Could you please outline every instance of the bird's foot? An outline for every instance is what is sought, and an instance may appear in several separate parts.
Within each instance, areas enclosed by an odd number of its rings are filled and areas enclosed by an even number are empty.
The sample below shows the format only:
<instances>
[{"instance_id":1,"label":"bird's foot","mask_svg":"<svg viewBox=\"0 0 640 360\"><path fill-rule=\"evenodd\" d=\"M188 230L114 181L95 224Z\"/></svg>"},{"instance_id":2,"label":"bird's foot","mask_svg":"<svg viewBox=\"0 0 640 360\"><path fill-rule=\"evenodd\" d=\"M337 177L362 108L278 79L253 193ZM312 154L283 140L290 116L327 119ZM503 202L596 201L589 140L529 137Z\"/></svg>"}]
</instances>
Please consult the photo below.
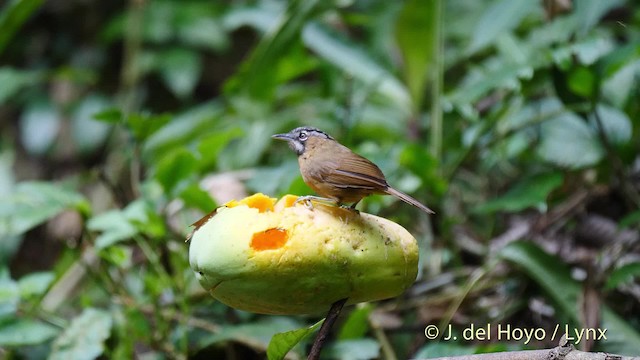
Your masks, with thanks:
<instances>
[{"instance_id":1,"label":"bird's foot","mask_svg":"<svg viewBox=\"0 0 640 360\"><path fill-rule=\"evenodd\" d=\"M339 207L343 209L344 209L355 212L357 214L359 214L361 212L355 208L355 204L353 205L349 205L341 204Z\"/></svg>"},{"instance_id":2,"label":"bird's foot","mask_svg":"<svg viewBox=\"0 0 640 360\"><path fill-rule=\"evenodd\" d=\"M312 201L328 204L334 205L334 206L338 204L335 200L328 198L321 197L309 195L305 196L301 196L296 199L294 203L294 205L302 202L308 209L312 210L314 209Z\"/></svg>"}]
</instances>

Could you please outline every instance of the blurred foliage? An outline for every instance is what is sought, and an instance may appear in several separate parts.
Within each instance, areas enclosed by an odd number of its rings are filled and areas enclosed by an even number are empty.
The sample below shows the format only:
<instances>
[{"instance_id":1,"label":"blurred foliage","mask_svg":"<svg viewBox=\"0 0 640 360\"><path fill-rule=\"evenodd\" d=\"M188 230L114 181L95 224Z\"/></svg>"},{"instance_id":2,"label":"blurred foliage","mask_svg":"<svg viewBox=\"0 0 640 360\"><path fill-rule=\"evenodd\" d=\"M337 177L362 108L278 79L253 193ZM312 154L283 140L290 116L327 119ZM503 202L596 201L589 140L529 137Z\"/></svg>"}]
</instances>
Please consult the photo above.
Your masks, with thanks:
<instances>
[{"instance_id":1,"label":"blurred foliage","mask_svg":"<svg viewBox=\"0 0 640 360\"><path fill-rule=\"evenodd\" d=\"M428 342L423 333L426 324L452 324L459 331L469 324L503 323L517 327L553 329L554 324L606 328L612 339L595 343L595 350L640 354L640 244L640 8L633 0L487 0L483 1L277 0L132 0L128 2L11 0L0 6L0 308L0 357L21 359L166 358L261 358L302 357L322 315L303 317L273 317L239 312L214 301L197 283L188 263L188 245L183 242L190 224L222 202L259 191L271 194L310 193L298 174L295 156L282 144L273 144L269 136L303 124L319 127L379 165L392 183L438 211L430 219L391 198L373 197L363 201L363 210L389 217L407 227L421 242L421 276L404 298L347 308L325 353L326 358L354 359L426 357L526 348L522 342ZM549 341L527 346L555 346Z\"/></svg>"}]
</instances>

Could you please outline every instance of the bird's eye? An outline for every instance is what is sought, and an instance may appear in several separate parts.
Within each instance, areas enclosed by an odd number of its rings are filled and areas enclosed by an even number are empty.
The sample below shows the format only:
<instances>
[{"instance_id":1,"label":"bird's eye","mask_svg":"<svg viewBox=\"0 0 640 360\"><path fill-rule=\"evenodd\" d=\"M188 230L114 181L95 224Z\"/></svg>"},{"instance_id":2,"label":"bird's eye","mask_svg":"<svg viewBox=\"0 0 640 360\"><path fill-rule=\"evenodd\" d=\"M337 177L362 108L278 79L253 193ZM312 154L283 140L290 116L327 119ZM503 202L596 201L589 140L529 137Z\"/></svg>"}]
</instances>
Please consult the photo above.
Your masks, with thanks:
<instances>
[{"instance_id":1,"label":"bird's eye","mask_svg":"<svg viewBox=\"0 0 640 360\"><path fill-rule=\"evenodd\" d=\"M306 140L308 136L306 132L301 132L299 135L299 139L304 141L305 140Z\"/></svg>"}]
</instances>

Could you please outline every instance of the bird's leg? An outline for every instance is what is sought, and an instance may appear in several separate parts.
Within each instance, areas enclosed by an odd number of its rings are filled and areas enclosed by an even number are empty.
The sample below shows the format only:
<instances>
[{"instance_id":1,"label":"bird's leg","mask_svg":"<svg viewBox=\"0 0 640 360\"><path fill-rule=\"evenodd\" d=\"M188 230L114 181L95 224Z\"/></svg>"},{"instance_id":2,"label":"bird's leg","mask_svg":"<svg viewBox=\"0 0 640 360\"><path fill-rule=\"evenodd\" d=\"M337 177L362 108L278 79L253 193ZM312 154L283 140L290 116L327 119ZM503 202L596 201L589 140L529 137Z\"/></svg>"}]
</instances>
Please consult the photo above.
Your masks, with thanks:
<instances>
[{"instance_id":1,"label":"bird's leg","mask_svg":"<svg viewBox=\"0 0 640 360\"><path fill-rule=\"evenodd\" d=\"M322 203L334 205L334 206L337 205L337 201L333 199L329 198L320 197L311 195L306 195L308 196L301 196L296 199L294 203L295 204L296 204L300 202L304 202L305 206L310 209L313 210L313 206L312 201L314 201Z\"/></svg>"},{"instance_id":2,"label":"bird's leg","mask_svg":"<svg viewBox=\"0 0 640 360\"><path fill-rule=\"evenodd\" d=\"M359 210L356 209L357 204L363 199L359 199L351 205L343 205L345 204L340 205L341 208L356 212L357 213L359 213Z\"/></svg>"}]
</instances>

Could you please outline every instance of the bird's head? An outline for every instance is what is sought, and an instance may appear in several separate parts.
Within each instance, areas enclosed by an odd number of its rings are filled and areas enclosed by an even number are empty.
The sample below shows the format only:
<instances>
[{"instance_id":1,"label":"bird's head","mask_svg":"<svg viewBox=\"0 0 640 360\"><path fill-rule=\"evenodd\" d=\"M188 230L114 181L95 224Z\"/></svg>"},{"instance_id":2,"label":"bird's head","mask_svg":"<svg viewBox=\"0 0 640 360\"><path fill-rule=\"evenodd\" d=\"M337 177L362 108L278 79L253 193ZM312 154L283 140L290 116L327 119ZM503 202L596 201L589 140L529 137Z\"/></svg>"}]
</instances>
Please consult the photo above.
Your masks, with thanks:
<instances>
[{"instance_id":1,"label":"bird's head","mask_svg":"<svg viewBox=\"0 0 640 360\"><path fill-rule=\"evenodd\" d=\"M299 155L303 154L305 151L307 142L310 138L314 138L334 140L331 136L324 132L316 128L310 127L299 127L294 129L287 133L279 134L272 135L272 138L287 141L290 148L294 151Z\"/></svg>"}]
</instances>

